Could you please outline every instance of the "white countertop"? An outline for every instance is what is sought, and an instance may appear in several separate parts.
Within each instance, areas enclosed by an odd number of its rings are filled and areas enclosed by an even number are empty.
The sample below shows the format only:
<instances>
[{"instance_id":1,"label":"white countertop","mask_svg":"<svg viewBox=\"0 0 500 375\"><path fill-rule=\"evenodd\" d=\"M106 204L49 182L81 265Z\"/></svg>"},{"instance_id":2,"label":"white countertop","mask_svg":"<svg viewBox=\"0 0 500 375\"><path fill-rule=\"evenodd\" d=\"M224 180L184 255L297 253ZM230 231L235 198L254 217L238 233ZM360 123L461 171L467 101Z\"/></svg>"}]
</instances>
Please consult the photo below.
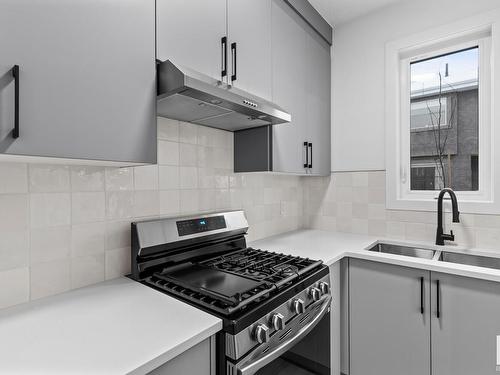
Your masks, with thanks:
<instances>
[{"instance_id":1,"label":"white countertop","mask_svg":"<svg viewBox=\"0 0 500 375\"><path fill-rule=\"evenodd\" d=\"M19 374L106 374L145 374L219 331L222 327L222 320L128 278L120 278L0 311L0 373L12 375Z\"/></svg>"},{"instance_id":2,"label":"white countertop","mask_svg":"<svg viewBox=\"0 0 500 375\"><path fill-rule=\"evenodd\" d=\"M410 245L438 250L494 257L500 258L500 251L477 249L469 249L457 246L437 246L430 243L386 239L368 236L317 230L298 230L251 242L249 245L253 247L321 260L326 264L330 265L346 257L378 261L397 265L423 269L500 282L500 270L445 262L384 253L372 252L366 250L378 241L404 245Z\"/></svg>"}]
</instances>

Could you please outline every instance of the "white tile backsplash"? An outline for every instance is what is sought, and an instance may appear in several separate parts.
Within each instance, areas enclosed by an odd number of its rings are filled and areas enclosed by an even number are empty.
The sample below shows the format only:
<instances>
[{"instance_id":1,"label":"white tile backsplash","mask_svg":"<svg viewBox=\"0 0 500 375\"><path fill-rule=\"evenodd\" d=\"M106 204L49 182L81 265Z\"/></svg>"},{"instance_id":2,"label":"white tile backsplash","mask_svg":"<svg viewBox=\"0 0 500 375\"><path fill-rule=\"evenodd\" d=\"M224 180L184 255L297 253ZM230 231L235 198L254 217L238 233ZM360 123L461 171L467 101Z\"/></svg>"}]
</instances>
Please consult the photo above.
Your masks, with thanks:
<instances>
[{"instance_id":1,"label":"white tile backsplash","mask_svg":"<svg viewBox=\"0 0 500 375\"><path fill-rule=\"evenodd\" d=\"M130 273L130 221L168 215L175 215L231 209L245 209L250 225L249 240L300 228L302 224L303 200L303 182L296 176L233 173L233 133L161 118L158 118L158 165L123 168L10 163L0 161L0 285L10 285L0 289L0 308L55 294ZM325 230L335 228L335 217L325 217L321 221ZM372 180L357 176L355 184L364 186ZM318 178L318 197L323 185Z\"/></svg>"},{"instance_id":2,"label":"white tile backsplash","mask_svg":"<svg viewBox=\"0 0 500 375\"><path fill-rule=\"evenodd\" d=\"M319 178L308 178L303 180L304 187L304 212L308 226L312 228L335 230L343 232L370 234L374 236L391 238L433 242L435 238L437 216L435 212L394 210L386 210L385 205L385 172L381 171L371 172L344 172L332 173L331 177ZM459 224L451 224L451 213L447 212L445 216L445 230L453 229L458 244L463 246L500 250L500 215L485 215L461 214Z\"/></svg>"}]
</instances>

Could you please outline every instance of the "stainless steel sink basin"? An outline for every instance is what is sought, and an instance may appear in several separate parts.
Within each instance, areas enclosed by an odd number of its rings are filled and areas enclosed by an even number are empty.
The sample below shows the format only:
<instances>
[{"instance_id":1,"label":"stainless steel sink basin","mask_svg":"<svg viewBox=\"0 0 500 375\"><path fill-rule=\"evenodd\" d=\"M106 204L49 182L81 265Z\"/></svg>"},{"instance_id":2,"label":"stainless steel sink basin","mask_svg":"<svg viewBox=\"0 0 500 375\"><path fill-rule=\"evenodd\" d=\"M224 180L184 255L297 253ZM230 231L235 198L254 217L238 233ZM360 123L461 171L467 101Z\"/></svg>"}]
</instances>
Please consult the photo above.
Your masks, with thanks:
<instances>
[{"instance_id":1,"label":"stainless steel sink basin","mask_svg":"<svg viewBox=\"0 0 500 375\"><path fill-rule=\"evenodd\" d=\"M368 251L384 253L406 256L413 257L428 259L433 259L436 252L435 250L416 247L408 246L403 246L385 243L379 243L374 246L368 249Z\"/></svg>"},{"instance_id":2,"label":"stainless steel sink basin","mask_svg":"<svg viewBox=\"0 0 500 375\"><path fill-rule=\"evenodd\" d=\"M474 255L442 251L439 260L441 261L461 264L481 267L495 269L500 269L500 258Z\"/></svg>"}]
</instances>

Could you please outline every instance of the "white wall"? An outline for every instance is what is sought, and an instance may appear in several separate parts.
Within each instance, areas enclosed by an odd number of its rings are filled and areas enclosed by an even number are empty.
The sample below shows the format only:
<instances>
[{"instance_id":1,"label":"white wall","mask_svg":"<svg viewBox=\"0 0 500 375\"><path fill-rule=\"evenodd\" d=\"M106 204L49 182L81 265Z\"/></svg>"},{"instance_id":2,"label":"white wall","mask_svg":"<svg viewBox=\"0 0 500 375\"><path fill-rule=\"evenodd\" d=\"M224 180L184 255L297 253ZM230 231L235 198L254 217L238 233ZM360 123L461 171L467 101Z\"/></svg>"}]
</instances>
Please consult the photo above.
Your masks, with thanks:
<instances>
[{"instance_id":1,"label":"white wall","mask_svg":"<svg viewBox=\"0 0 500 375\"><path fill-rule=\"evenodd\" d=\"M384 64L385 44L389 41L434 27L495 8L500 7L499 0L419 0L397 4L335 28L332 67L332 115L333 119L332 132L332 171L385 170L384 81Z\"/></svg>"}]
</instances>

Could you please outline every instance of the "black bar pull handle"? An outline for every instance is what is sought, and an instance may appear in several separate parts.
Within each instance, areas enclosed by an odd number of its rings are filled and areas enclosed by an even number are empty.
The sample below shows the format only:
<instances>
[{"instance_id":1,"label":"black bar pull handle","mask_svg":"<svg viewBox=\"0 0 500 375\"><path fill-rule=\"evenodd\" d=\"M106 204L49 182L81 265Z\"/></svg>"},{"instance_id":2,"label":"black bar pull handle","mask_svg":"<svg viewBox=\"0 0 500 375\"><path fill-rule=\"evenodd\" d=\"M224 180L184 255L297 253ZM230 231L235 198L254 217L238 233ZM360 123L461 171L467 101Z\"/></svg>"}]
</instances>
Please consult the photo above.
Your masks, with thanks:
<instances>
[{"instance_id":1,"label":"black bar pull handle","mask_svg":"<svg viewBox=\"0 0 500 375\"><path fill-rule=\"evenodd\" d=\"M14 92L15 97L14 112L14 128L12 134L13 138L18 138L19 136L20 131L19 126L19 65L14 65L11 71L14 78L15 90L15 94Z\"/></svg>"},{"instance_id":2,"label":"black bar pull handle","mask_svg":"<svg viewBox=\"0 0 500 375\"><path fill-rule=\"evenodd\" d=\"M308 143L306 140L303 144L305 151L305 156L306 156L304 165L303 166L304 168L308 168L309 166L309 156Z\"/></svg>"},{"instance_id":3,"label":"black bar pull handle","mask_svg":"<svg viewBox=\"0 0 500 375\"><path fill-rule=\"evenodd\" d=\"M423 316L424 313L424 277L420 277L420 311Z\"/></svg>"},{"instance_id":4,"label":"black bar pull handle","mask_svg":"<svg viewBox=\"0 0 500 375\"><path fill-rule=\"evenodd\" d=\"M235 81L237 78L237 46L236 42L234 42L231 44L232 62L232 72L231 81Z\"/></svg>"},{"instance_id":5,"label":"black bar pull handle","mask_svg":"<svg viewBox=\"0 0 500 375\"><path fill-rule=\"evenodd\" d=\"M221 60L222 64L221 73L221 77L223 78L227 76L227 37L225 36L221 38Z\"/></svg>"},{"instance_id":6,"label":"black bar pull handle","mask_svg":"<svg viewBox=\"0 0 500 375\"><path fill-rule=\"evenodd\" d=\"M310 151L310 156L308 168L312 168L313 166L313 146L311 142L310 144L309 142L308 147Z\"/></svg>"},{"instance_id":7,"label":"black bar pull handle","mask_svg":"<svg viewBox=\"0 0 500 375\"><path fill-rule=\"evenodd\" d=\"M436 280L436 315L438 319L441 317L441 313L440 298L440 280Z\"/></svg>"}]
</instances>

